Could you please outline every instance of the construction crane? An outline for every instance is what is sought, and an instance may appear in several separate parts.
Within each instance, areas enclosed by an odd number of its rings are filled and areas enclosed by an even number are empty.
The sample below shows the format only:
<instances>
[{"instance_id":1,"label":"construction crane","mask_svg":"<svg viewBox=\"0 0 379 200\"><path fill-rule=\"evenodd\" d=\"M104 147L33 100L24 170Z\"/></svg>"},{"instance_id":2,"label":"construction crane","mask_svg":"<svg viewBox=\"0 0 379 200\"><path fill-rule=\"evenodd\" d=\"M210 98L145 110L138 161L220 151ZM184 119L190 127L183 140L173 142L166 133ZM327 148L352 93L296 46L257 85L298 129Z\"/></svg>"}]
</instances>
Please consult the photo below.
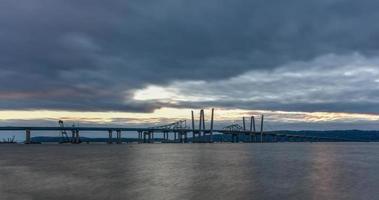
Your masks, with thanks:
<instances>
[{"instance_id":1,"label":"construction crane","mask_svg":"<svg viewBox=\"0 0 379 200\"><path fill-rule=\"evenodd\" d=\"M149 127L149 129L158 129L169 130L188 129L189 127L187 125L186 120L178 120L180 121L176 121L176 122L164 125L152 127Z\"/></svg>"},{"instance_id":2,"label":"construction crane","mask_svg":"<svg viewBox=\"0 0 379 200\"><path fill-rule=\"evenodd\" d=\"M3 137L3 141L0 141L0 144L15 144L16 143L15 140L15 136L11 136L13 137L5 139Z\"/></svg>"},{"instance_id":3,"label":"construction crane","mask_svg":"<svg viewBox=\"0 0 379 200\"><path fill-rule=\"evenodd\" d=\"M63 129L60 131L60 135L61 139L60 143L69 143L70 141L70 139L66 131L67 130L63 130ZM58 121L60 127L62 128L64 128L64 122L61 120Z\"/></svg>"}]
</instances>

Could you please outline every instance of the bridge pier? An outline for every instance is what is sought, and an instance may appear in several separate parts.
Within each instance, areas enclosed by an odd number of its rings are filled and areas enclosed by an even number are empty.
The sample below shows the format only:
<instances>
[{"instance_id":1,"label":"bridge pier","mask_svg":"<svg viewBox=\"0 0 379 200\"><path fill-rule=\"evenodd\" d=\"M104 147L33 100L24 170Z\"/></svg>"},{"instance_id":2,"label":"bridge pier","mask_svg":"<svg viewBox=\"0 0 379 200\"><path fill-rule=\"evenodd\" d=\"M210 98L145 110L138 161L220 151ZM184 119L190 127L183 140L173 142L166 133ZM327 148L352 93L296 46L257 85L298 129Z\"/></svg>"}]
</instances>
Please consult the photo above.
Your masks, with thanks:
<instances>
[{"instance_id":1,"label":"bridge pier","mask_svg":"<svg viewBox=\"0 0 379 200\"><path fill-rule=\"evenodd\" d=\"M26 133L25 142L23 143L27 144L31 144L31 131L27 129L25 135Z\"/></svg>"},{"instance_id":2,"label":"bridge pier","mask_svg":"<svg viewBox=\"0 0 379 200\"><path fill-rule=\"evenodd\" d=\"M262 143L263 141L262 135L260 134L258 134L257 137L257 143Z\"/></svg>"},{"instance_id":3,"label":"bridge pier","mask_svg":"<svg viewBox=\"0 0 379 200\"><path fill-rule=\"evenodd\" d=\"M239 141L239 134L238 133L236 134L237 133L232 133L232 143L238 143Z\"/></svg>"},{"instance_id":4,"label":"bridge pier","mask_svg":"<svg viewBox=\"0 0 379 200\"><path fill-rule=\"evenodd\" d=\"M146 141L146 136L147 136L146 132L143 132L143 143L146 143L147 139Z\"/></svg>"},{"instance_id":5,"label":"bridge pier","mask_svg":"<svg viewBox=\"0 0 379 200\"><path fill-rule=\"evenodd\" d=\"M178 132L178 138L180 143L184 143L187 142L187 133L185 132Z\"/></svg>"},{"instance_id":6,"label":"bridge pier","mask_svg":"<svg viewBox=\"0 0 379 200\"><path fill-rule=\"evenodd\" d=\"M118 130L116 131L117 135L116 138L117 136L117 144L122 144L122 139L121 132L122 131Z\"/></svg>"},{"instance_id":7,"label":"bridge pier","mask_svg":"<svg viewBox=\"0 0 379 200\"><path fill-rule=\"evenodd\" d=\"M253 143L255 142L255 135L256 134L252 133L250 135L250 142Z\"/></svg>"},{"instance_id":8,"label":"bridge pier","mask_svg":"<svg viewBox=\"0 0 379 200\"><path fill-rule=\"evenodd\" d=\"M201 136L201 132L199 131L193 131L193 134L192 143L197 143L202 142L200 140Z\"/></svg>"},{"instance_id":9,"label":"bridge pier","mask_svg":"<svg viewBox=\"0 0 379 200\"><path fill-rule=\"evenodd\" d=\"M108 135L108 144L112 144L113 142L113 130L109 130L108 133L109 137Z\"/></svg>"},{"instance_id":10,"label":"bridge pier","mask_svg":"<svg viewBox=\"0 0 379 200\"><path fill-rule=\"evenodd\" d=\"M138 143L141 143L142 141L142 131L138 131Z\"/></svg>"},{"instance_id":11,"label":"bridge pier","mask_svg":"<svg viewBox=\"0 0 379 200\"><path fill-rule=\"evenodd\" d=\"M182 132L182 143L187 143L188 142L187 139L187 132L183 131L185 132Z\"/></svg>"},{"instance_id":12,"label":"bridge pier","mask_svg":"<svg viewBox=\"0 0 379 200\"><path fill-rule=\"evenodd\" d=\"M252 134L248 133L247 134L246 133L244 137L245 141L243 142L251 143L251 136L250 135ZM247 139L246 140L246 138L247 138Z\"/></svg>"},{"instance_id":13,"label":"bridge pier","mask_svg":"<svg viewBox=\"0 0 379 200\"><path fill-rule=\"evenodd\" d=\"M276 135L276 142L281 142L281 136L280 135Z\"/></svg>"},{"instance_id":14,"label":"bridge pier","mask_svg":"<svg viewBox=\"0 0 379 200\"><path fill-rule=\"evenodd\" d=\"M152 140L154 140L154 136L152 131L147 131L143 132L143 142L146 143L151 143L155 142Z\"/></svg>"},{"instance_id":15,"label":"bridge pier","mask_svg":"<svg viewBox=\"0 0 379 200\"><path fill-rule=\"evenodd\" d=\"M73 143L75 144L79 144L80 143L80 139L79 130L74 130L73 137L74 135L73 139Z\"/></svg>"},{"instance_id":16,"label":"bridge pier","mask_svg":"<svg viewBox=\"0 0 379 200\"><path fill-rule=\"evenodd\" d=\"M211 130L209 131L204 131L203 134L203 140L202 142L208 143L212 143L213 141L213 134Z\"/></svg>"},{"instance_id":17,"label":"bridge pier","mask_svg":"<svg viewBox=\"0 0 379 200\"><path fill-rule=\"evenodd\" d=\"M263 135L263 142L266 143L270 142L270 136L268 135Z\"/></svg>"},{"instance_id":18,"label":"bridge pier","mask_svg":"<svg viewBox=\"0 0 379 200\"><path fill-rule=\"evenodd\" d=\"M163 134L163 140L164 142L168 142L168 138L169 140L168 136L168 132L164 131Z\"/></svg>"}]
</instances>

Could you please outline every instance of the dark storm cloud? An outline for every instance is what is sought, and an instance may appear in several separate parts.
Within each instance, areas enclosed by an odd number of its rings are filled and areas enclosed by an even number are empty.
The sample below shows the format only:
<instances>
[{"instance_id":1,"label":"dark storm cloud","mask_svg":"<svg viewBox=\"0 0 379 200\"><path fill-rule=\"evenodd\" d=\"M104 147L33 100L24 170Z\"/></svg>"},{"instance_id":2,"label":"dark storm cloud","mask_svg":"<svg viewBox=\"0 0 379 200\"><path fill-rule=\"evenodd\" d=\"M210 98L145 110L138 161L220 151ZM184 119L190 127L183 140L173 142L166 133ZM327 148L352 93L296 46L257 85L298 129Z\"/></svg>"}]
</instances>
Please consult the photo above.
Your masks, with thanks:
<instances>
[{"instance_id":1,"label":"dark storm cloud","mask_svg":"<svg viewBox=\"0 0 379 200\"><path fill-rule=\"evenodd\" d=\"M375 21L379 16L379 3L372 1L337 0L287 1L248 0L226 1L188 1L174 0L152 1L144 0L128 1L114 0L110 1L56 0L5 0L0 2L0 109L49 109L72 110L91 110L150 111L163 105L156 102L137 102L132 100L131 95L132 91L150 84L167 84L174 80L220 80L229 78L254 69L270 70L287 63L302 60L306 61L329 53L344 54L355 52L368 56L375 56L378 48L379 25Z\"/></svg>"}]
</instances>

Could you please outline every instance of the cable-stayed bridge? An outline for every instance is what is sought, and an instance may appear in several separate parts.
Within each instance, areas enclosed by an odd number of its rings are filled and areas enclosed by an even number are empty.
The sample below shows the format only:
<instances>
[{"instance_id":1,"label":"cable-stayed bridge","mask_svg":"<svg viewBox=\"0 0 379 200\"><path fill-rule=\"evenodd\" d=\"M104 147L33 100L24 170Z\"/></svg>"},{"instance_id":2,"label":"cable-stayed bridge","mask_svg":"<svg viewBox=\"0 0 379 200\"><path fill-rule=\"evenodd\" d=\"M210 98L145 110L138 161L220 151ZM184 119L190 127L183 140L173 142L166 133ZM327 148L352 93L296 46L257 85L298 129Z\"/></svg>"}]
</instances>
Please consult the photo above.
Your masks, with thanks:
<instances>
[{"instance_id":1,"label":"cable-stayed bridge","mask_svg":"<svg viewBox=\"0 0 379 200\"><path fill-rule=\"evenodd\" d=\"M250 120L249 129L244 116L242 119L242 125L236 123L226 126L221 129L214 129L214 109L211 110L211 117L209 127L206 127L204 111L203 108L200 112L200 116L198 121L195 121L194 111L192 111L190 127L186 120L181 120L168 124L144 128L124 127L81 127L79 126L65 127L62 121L59 121L59 126L55 127L37 126L10 126L0 127L0 133L6 131L25 131L25 144L32 144L32 132L37 131L55 131L59 132L62 139L60 143L69 143L78 144L82 142L80 138L80 133L85 132L108 132L108 143L112 144L113 143L121 144L123 135L137 134L138 141L142 143L153 143L156 139L156 134L159 133L164 136L159 139L163 142L182 143L212 143L214 142L213 138L215 134L220 135L224 138L224 136L231 136L231 140L228 142L251 142L255 143L274 142L288 141L301 142L312 142L331 141L335 142L340 141L350 141L341 138L319 137L300 135L287 134L273 131L264 131L264 117L262 114L260 121L260 131L256 129L255 117L251 115ZM223 139L217 142L227 142ZM114 133L116 133L116 137L114 138ZM191 137L188 136L192 133Z\"/></svg>"}]
</instances>

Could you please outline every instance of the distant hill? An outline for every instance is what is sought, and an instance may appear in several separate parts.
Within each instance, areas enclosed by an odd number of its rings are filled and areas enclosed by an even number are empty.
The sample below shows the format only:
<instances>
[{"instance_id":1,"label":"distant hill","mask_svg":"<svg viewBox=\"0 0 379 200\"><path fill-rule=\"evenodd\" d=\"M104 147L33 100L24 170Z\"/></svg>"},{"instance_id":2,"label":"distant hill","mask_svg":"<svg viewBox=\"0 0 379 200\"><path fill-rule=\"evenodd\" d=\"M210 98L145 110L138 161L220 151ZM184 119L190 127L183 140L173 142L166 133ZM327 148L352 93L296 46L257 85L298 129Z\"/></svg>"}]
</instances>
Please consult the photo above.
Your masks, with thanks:
<instances>
[{"instance_id":1,"label":"distant hill","mask_svg":"<svg viewBox=\"0 0 379 200\"><path fill-rule=\"evenodd\" d=\"M374 141L378 142L379 140L379 131L372 131L352 130L342 130L322 131L310 131L304 130L306 131L273 131L287 134L300 135L312 136L317 137L324 137L342 139L360 141Z\"/></svg>"}]
</instances>

